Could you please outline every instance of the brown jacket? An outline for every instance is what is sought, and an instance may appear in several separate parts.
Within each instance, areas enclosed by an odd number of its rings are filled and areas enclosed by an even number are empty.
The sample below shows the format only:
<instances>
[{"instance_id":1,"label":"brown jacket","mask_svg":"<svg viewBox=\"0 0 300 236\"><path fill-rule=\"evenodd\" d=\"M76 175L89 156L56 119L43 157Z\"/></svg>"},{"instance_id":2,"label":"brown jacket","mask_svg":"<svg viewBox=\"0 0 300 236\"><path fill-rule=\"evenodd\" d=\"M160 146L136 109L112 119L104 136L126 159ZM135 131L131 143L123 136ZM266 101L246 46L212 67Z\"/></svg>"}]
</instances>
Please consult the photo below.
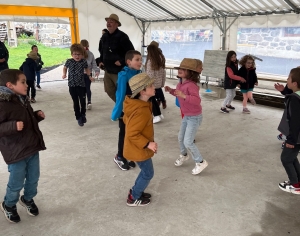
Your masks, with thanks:
<instances>
[{"instance_id":1,"label":"brown jacket","mask_svg":"<svg viewBox=\"0 0 300 236\"><path fill-rule=\"evenodd\" d=\"M7 164L11 164L19 161L31 156L32 155L41 150L46 150L42 134L38 126L38 122L44 119L37 115L38 111L34 112L27 98L23 103L20 99L20 97L15 94L10 90L4 86L0 86L0 150L4 159ZM17 131L16 121L23 121L24 127L22 131Z\"/></svg>"},{"instance_id":2,"label":"brown jacket","mask_svg":"<svg viewBox=\"0 0 300 236\"><path fill-rule=\"evenodd\" d=\"M127 96L124 102L124 113L123 120L126 126L124 146L124 152L123 150L124 157L130 160L135 161L144 161L150 158L154 155L154 152L146 147L148 143L154 141L154 134L152 114L152 104L138 99L132 99Z\"/></svg>"}]
</instances>

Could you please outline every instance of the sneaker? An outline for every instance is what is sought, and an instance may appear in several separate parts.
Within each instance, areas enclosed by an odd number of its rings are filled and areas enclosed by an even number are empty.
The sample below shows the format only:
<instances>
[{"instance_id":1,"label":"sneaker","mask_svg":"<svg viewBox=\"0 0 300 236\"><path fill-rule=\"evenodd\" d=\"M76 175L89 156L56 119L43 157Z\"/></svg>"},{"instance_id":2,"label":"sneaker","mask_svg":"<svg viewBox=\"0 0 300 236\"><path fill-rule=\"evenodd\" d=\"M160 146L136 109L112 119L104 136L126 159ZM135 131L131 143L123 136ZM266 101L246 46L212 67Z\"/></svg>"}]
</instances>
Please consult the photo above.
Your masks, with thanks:
<instances>
[{"instance_id":1,"label":"sneaker","mask_svg":"<svg viewBox=\"0 0 300 236\"><path fill-rule=\"evenodd\" d=\"M125 158L121 158L116 155L114 158L114 161L121 170L126 171L130 169L128 168L130 168L126 159ZM120 160L121 159L123 160Z\"/></svg>"},{"instance_id":2,"label":"sneaker","mask_svg":"<svg viewBox=\"0 0 300 236\"><path fill-rule=\"evenodd\" d=\"M204 159L202 163L196 163L196 164L193 170L192 169L192 174L195 175L199 174L208 166L208 162L205 160Z\"/></svg>"},{"instance_id":3,"label":"sneaker","mask_svg":"<svg viewBox=\"0 0 300 236\"><path fill-rule=\"evenodd\" d=\"M292 184L291 185L289 181L285 181L283 182L278 184L278 187L282 190L286 192L292 193L295 194L300 194L300 188L298 187L294 187ZM297 185L299 186L299 184Z\"/></svg>"},{"instance_id":4,"label":"sneaker","mask_svg":"<svg viewBox=\"0 0 300 236\"><path fill-rule=\"evenodd\" d=\"M17 211L16 205L12 207L7 207L3 201L0 206L1 210L4 214L6 219L7 220L12 223L17 223L21 221L19 220L21 220L19 215Z\"/></svg>"},{"instance_id":5,"label":"sneaker","mask_svg":"<svg viewBox=\"0 0 300 236\"><path fill-rule=\"evenodd\" d=\"M19 201L20 205L26 208L27 212L28 215L33 216L37 216L39 213L39 211L35 203L34 204L34 200L32 198L30 201L26 201L24 198L24 195L20 197Z\"/></svg>"},{"instance_id":6,"label":"sneaker","mask_svg":"<svg viewBox=\"0 0 300 236\"><path fill-rule=\"evenodd\" d=\"M167 108L167 105L165 100L163 103L162 101L162 108L165 109Z\"/></svg>"},{"instance_id":7,"label":"sneaker","mask_svg":"<svg viewBox=\"0 0 300 236\"><path fill-rule=\"evenodd\" d=\"M277 136L278 140L283 141L283 137L282 136L283 134L282 133Z\"/></svg>"},{"instance_id":8,"label":"sneaker","mask_svg":"<svg viewBox=\"0 0 300 236\"><path fill-rule=\"evenodd\" d=\"M184 163L183 162L188 160L189 158L189 156L187 155L180 155L178 159L175 161L174 165L176 166L180 166Z\"/></svg>"},{"instance_id":9,"label":"sneaker","mask_svg":"<svg viewBox=\"0 0 300 236\"><path fill-rule=\"evenodd\" d=\"M160 122L162 120L160 116L155 116L153 119L153 124Z\"/></svg>"},{"instance_id":10,"label":"sneaker","mask_svg":"<svg viewBox=\"0 0 300 236\"><path fill-rule=\"evenodd\" d=\"M233 110L235 110L235 107L234 107L230 105L226 105L226 108Z\"/></svg>"},{"instance_id":11,"label":"sneaker","mask_svg":"<svg viewBox=\"0 0 300 236\"><path fill-rule=\"evenodd\" d=\"M150 199L151 198L151 194L143 192L142 193L141 197L143 198L147 198ZM133 194L132 193L132 189L130 189L128 195L128 199L129 197L129 195Z\"/></svg>"},{"instance_id":12,"label":"sneaker","mask_svg":"<svg viewBox=\"0 0 300 236\"><path fill-rule=\"evenodd\" d=\"M40 89L41 89L40 85L35 86Z\"/></svg>"},{"instance_id":13,"label":"sneaker","mask_svg":"<svg viewBox=\"0 0 300 236\"><path fill-rule=\"evenodd\" d=\"M77 118L78 124L80 126L84 126L84 124L81 116L78 120Z\"/></svg>"},{"instance_id":14,"label":"sneaker","mask_svg":"<svg viewBox=\"0 0 300 236\"><path fill-rule=\"evenodd\" d=\"M226 108L222 108L219 110L223 113L229 113L229 112Z\"/></svg>"},{"instance_id":15,"label":"sneaker","mask_svg":"<svg viewBox=\"0 0 300 236\"><path fill-rule=\"evenodd\" d=\"M256 104L256 101L252 98L250 99L249 100L252 105L254 105Z\"/></svg>"},{"instance_id":16,"label":"sneaker","mask_svg":"<svg viewBox=\"0 0 300 236\"><path fill-rule=\"evenodd\" d=\"M159 117L162 119L160 120L164 119L164 117L162 113Z\"/></svg>"},{"instance_id":17,"label":"sneaker","mask_svg":"<svg viewBox=\"0 0 300 236\"><path fill-rule=\"evenodd\" d=\"M92 104L90 103L87 104L87 109L90 110L92 109Z\"/></svg>"},{"instance_id":18,"label":"sneaker","mask_svg":"<svg viewBox=\"0 0 300 236\"><path fill-rule=\"evenodd\" d=\"M145 198L141 197L138 199L134 200L131 194L129 195L128 196L127 201L127 205L130 206L134 207L137 206L146 206L146 205L150 204L150 200L149 198Z\"/></svg>"},{"instance_id":19,"label":"sneaker","mask_svg":"<svg viewBox=\"0 0 300 236\"><path fill-rule=\"evenodd\" d=\"M31 103L35 103L36 102L35 98L31 98L30 102L31 100Z\"/></svg>"},{"instance_id":20,"label":"sneaker","mask_svg":"<svg viewBox=\"0 0 300 236\"><path fill-rule=\"evenodd\" d=\"M85 115L82 115L82 121L83 123L87 123L87 120Z\"/></svg>"},{"instance_id":21,"label":"sneaker","mask_svg":"<svg viewBox=\"0 0 300 236\"><path fill-rule=\"evenodd\" d=\"M247 108L243 108L243 109L242 113L249 114L250 114L250 110Z\"/></svg>"},{"instance_id":22,"label":"sneaker","mask_svg":"<svg viewBox=\"0 0 300 236\"><path fill-rule=\"evenodd\" d=\"M130 168L135 168L136 167L136 163L133 161L129 161L128 164Z\"/></svg>"}]
</instances>

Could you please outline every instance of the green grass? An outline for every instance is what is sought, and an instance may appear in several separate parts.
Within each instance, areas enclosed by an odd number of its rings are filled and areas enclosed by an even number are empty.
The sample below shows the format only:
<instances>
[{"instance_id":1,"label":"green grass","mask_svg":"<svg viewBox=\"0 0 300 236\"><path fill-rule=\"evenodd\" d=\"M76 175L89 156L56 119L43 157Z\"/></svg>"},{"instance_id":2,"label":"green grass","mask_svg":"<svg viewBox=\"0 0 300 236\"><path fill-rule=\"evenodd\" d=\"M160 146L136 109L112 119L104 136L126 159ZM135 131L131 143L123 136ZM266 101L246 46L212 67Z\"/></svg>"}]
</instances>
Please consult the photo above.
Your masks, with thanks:
<instances>
[{"instance_id":1,"label":"green grass","mask_svg":"<svg viewBox=\"0 0 300 236\"><path fill-rule=\"evenodd\" d=\"M43 68L48 67L50 67L64 63L67 59L71 57L70 50L69 48L55 48L47 47L41 44L37 44L39 50L39 54L41 54L44 64ZM10 47L6 45L9 52L9 59L8 63L10 69L19 69L19 68L25 60L27 58L27 54L31 51L31 47L32 45L28 43L21 43L16 47Z\"/></svg>"}]
</instances>

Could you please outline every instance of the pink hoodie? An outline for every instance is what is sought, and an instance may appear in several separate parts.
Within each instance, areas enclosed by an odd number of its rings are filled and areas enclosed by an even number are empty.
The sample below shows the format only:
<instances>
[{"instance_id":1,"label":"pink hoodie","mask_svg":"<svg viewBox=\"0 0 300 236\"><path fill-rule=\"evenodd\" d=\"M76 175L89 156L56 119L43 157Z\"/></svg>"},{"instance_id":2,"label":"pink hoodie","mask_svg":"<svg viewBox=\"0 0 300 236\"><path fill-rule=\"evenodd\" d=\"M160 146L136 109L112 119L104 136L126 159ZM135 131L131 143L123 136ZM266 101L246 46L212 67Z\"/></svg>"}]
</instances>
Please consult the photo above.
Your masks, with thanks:
<instances>
[{"instance_id":1,"label":"pink hoodie","mask_svg":"<svg viewBox=\"0 0 300 236\"><path fill-rule=\"evenodd\" d=\"M190 80L186 80L182 83L181 81L177 84L176 89L181 91L186 95L186 99L184 99L180 97L178 97L179 102L182 113L186 116L196 116L202 114L201 97L200 99L199 93L199 89L198 85L194 82ZM174 96L175 96L174 91L175 93L175 89L173 89L169 92Z\"/></svg>"}]
</instances>

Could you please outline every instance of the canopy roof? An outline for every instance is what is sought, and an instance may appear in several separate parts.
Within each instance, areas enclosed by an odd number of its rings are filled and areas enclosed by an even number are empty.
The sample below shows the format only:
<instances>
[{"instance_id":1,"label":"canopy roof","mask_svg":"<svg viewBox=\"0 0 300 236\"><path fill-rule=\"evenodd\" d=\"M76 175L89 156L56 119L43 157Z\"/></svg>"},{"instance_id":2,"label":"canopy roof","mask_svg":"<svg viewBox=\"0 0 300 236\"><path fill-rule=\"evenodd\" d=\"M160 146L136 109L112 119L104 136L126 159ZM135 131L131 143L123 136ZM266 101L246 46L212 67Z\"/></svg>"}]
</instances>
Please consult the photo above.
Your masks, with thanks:
<instances>
[{"instance_id":1,"label":"canopy roof","mask_svg":"<svg viewBox=\"0 0 300 236\"><path fill-rule=\"evenodd\" d=\"M146 22L176 21L200 19L214 18L219 16L224 17L251 16L258 15L283 14L300 14L300 0L224 0L147 0L103 0L103 1L136 18L141 21Z\"/></svg>"}]
</instances>

